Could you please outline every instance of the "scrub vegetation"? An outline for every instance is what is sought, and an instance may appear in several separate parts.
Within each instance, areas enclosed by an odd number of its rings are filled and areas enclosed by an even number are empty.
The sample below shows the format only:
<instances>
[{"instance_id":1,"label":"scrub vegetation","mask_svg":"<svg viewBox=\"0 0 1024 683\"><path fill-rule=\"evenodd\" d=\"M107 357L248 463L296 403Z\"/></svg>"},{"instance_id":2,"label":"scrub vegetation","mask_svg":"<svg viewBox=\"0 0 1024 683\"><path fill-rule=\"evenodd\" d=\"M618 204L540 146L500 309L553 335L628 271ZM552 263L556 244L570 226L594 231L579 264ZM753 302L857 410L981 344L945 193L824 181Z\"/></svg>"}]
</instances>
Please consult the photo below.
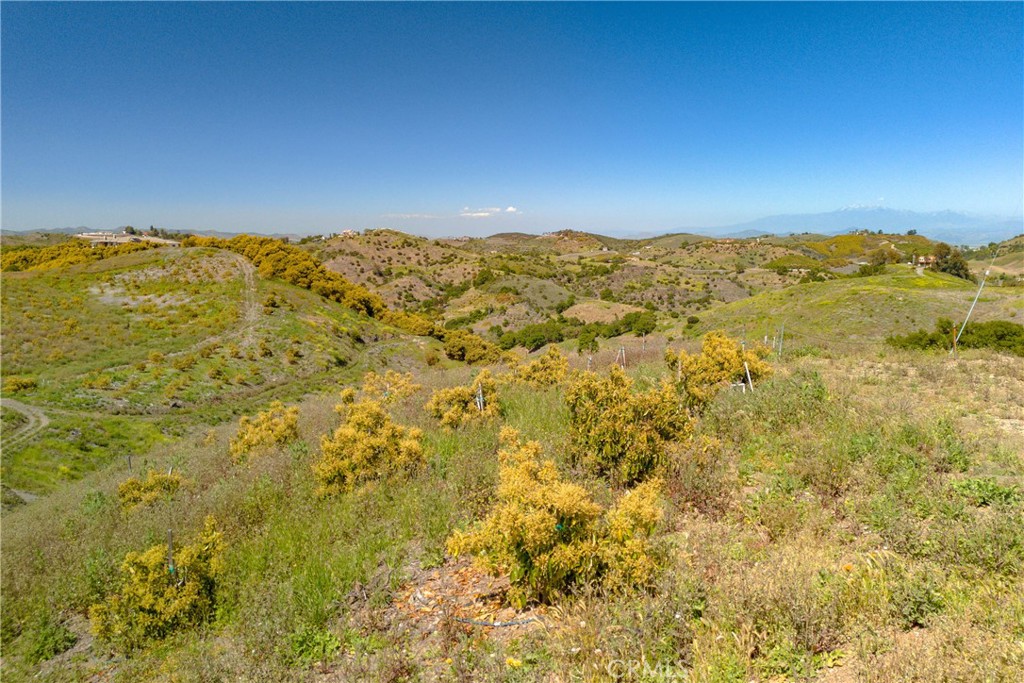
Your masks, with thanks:
<instances>
[{"instance_id":1,"label":"scrub vegetation","mask_svg":"<svg viewBox=\"0 0 1024 683\"><path fill-rule=\"evenodd\" d=\"M3 680L377 680L1012 681L1024 670L1024 371L1014 343L1022 290L1008 281L983 292L955 359L945 351L946 325L940 320L938 344L888 343L942 317L963 319L978 285L951 275L888 262L878 274L803 282L763 266L796 253L820 263L851 259L883 247L876 237L708 241L679 236L629 242L576 233L439 242L375 231L296 245L258 238L192 242L35 269L5 270L3 277L3 555L0 622ZM716 292L707 269L736 270L753 296L665 307L616 276L691 277L663 290ZM636 313L617 335L598 334L502 347L501 336L537 324L571 329L619 322L570 320L573 311ZM891 242L901 258L936 247L922 237ZM48 263L48 256L28 254L17 263Z\"/></svg>"}]
</instances>

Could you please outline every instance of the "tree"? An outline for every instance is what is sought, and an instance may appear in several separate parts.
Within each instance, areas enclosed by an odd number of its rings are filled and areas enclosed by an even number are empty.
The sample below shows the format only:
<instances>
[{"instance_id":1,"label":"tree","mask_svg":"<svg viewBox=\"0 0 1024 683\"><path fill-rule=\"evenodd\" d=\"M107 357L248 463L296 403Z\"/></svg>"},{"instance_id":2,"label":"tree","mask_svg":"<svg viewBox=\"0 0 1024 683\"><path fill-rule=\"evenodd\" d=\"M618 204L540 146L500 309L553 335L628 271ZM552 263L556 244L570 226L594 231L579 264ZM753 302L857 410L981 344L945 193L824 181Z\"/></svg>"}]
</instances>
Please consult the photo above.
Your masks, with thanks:
<instances>
[{"instance_id":1,"label":"tree","mask_svg":"<svg viewBox=\"0 0 1024 683\"><path fill-rule=\"evenodd\" d=\"M578 353L582 354L588 352L598 352L599 346L597 339L597 335L594 330L586 329L579 334L577 348Z\"/></svg>"},{"instance_id":2,"label":"tree","mask_svg":"<svg viewBox=\"0 0 1024 683\"><path fill-rule=\"evenodd\" d=\"M473 286L478 288L483 286L495 279L495 273L490 269L485 267L477 273L473 281Z\"/></svg>"},{"instance_id":3,"label":"tree","mask_svg":"<svg viewBox=\"0 0 1024 683\"><path fill-rule=\"evenodd\" d=\"M906 234L909 236L912 236L917 235L917 230L915 229L909 229Z\"/></svg>"},{"instance_id":4,"label":"tree","mask_svg":"<svg viewBox=\"0 0 1024 683\"><path fill-rule=\"evenodd\" d=\"M952 248L946 243L941 242L937 244L935 251L936 261L932 267L935 271L947 273L956 277L971 281L976 280L970 271L969 267L960 250Z\"/></svg>"}]
</instances>

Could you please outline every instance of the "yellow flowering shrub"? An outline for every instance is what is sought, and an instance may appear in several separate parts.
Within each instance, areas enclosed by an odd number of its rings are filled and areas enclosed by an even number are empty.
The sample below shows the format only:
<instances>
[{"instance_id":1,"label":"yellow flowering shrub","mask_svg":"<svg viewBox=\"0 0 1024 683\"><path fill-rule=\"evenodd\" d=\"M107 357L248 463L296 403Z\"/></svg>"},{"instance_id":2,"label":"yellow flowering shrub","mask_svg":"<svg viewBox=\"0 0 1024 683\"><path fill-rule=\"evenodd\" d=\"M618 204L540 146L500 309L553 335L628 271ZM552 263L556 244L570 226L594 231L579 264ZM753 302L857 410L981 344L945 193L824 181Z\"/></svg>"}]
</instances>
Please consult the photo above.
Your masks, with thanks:
<instances>
[{"instance_id":1,"label":"yellow flowering shrub","mask_svg":"<svg viewBox=\"0 0 1024 683\"><path fill-rule=\"evenodd\" d=\"M241 417L236 435L230 440L229 449L235 462L242 462L249 454L258 449L287 443L298 438L297 422L298 418L298 407L287 408L279 401L274 401L268 410L257 414L255 419L248 416Z\"/></svg>"},{"instance_id":2,"label":"yellow flowering shrub","mask_svg":"<svg viewBox=\"0 0 1024 683\"><path fill-rule=\"evenodd\" d=\"M203 623L214 613L216 578L222 570L223 541L212 517L208 517L203 530L194 543L174 548L172 566L168 566L168 547L164 544L155 545L143 552L128 552L120 568L119 587L105 602L94 604L89 611L93 634L100 639L124 651L134 650L152 640L165 637L174 631Z\"/></svg>"},{"instance_id":3,"label":"yellow flowering shrub","mask_svg":"<svg viewBox=\"0 0 1024 683\"><path fill-rule=\"evenodd\" d=\"M457 329L446 332L444 338L444 352L451 360L463 361L469 364L491 364L498 363L504 355L499 347L466 330Z\"/></svg>"},{"instance_id":4,"label":"yellow flowering shrub","mask_svg":"<svg viewBox=\"0 0 1024 683\"><path fill-rule=\"evenodd\" d=\"M422 387L415 383L412 373L400 373L393 370L387 370L382 376L372 371L368 372L363 378L362 393L364 398L378 401L384 404L390 404L412 395Z\"/></svg>"},{"instance_id":5,"label":"yellow flowering shrub","mask_svg":"<svg viewBox=\"0 0 1024 683\"><path fill-rule=\"evenodd\" d=\"M495 574L508 572L511 584L509 600L518 607L533 601L550 602L584 584L591 582L612 590L650 586L661 565L660 553L650 537L662 517L660 480L651 480L622 496L614 506L606 510L596 503L585 488L562 479L553 460L542 460L539 442L522 442L517 431L507 427L501 431L500 469L496 503L488 515L466 531L456 531L448 540L448 549L453 555L472 554L483 568Z\"/></svg>"},{"instance_id":6,"label":"yellow flowering shrub","mask_svg":"<svg viewBox=\"0 0 1024 683\"><path fill-rule=\"evenodd\" d=\"M15 393L36 388L37 386L37 381L35 378L22 376L7 376L3 382L3 388L5 392Z\"/></svg>"},{"instance_id":7,"label":"yellow flowering shrub","mask_svg":"<svg viewBox=\"0 0 1024 683\"><path fill-rule=\"evenodd\" d=\"M632 379L617 366L613 366L608 376L602 377L593 372L577 373L566 390L566 400L569 410L569 431L572 457L574 461L621 484L629 484L643 479L664 462L667 442L684 438L692 431L691 419L683 407L673 385L667 381L645 392L634 392Z\"/></svg>"},{"instance_id":8,"label":"yellow flowering shrub","mask_svg":"<svg viewBox=\"0 0 1024 683\"><path fill-rule=\"evenodd\" d=\"M515 366L513 372L507 375L509 382L523 383L536 388L540 388L558 384L564 380L568 373L568 360L558 347L552 345L540 358L522 365Z\"/></svg>"},{"instance_id":9,"label":"yellow flowering shrub","mask_svg":"<svg viewBox=\"0 0 1024 683\"><path fill-rule=\"evenodd\" d=\"M400 472L422 467L425 463L421 443L422 433L420 429L403 427L393 423L390 415L378 401L364 400L356 402L340 404L337 409L345 421L330 436L324 435L321 442L321 459L312 466L319 485L317 494L324 497L350 491L362 484Z\"/></svg>"},{"instance_id":10,"label":"yellow flowering shrub","mask_svg":"<svg viewBox=\"0 0 1024 683\"><path fill-rule=\"evenodd\" d=\"M688 404L694 407L700 407L711 401L720 389L734 382L746 382L745 361L754 382L771 376L772 368L764 359L770 352L768 348L759 344L745 351L739 340L728 337L721 330L709 333L703 338L701 354L691 355L682 350L675 352L671 349L666 349L665 360L680 379L680 392L685 395Z\"/></svg>"},{"instance_id":11,"label":"yellow flowering shrub","mask_svg":"<svg viewBox=\"0 0 1024 683\"><path fill-rule=\"evenodd\" d=\"M134 477L127 479L118 486L118 495L121 507L124 511L128 512L139 506L148 506L163 498L171 498L181 486L183 482L181 477L174 473L164 474L150 470L144 480Z\"/></svg>"},{"instance_id":12,"label":"yellow flowering shrub","mask_svg":"<svg viewBox=\"0 0 1024 683\"><path fill-rule=\"evenodd\" d=\"M497 394L497 382L488 370L483 370L477 376L472 384L439 389L434 392L425 407L428 412L440 421L443 426L454 429L476 420L482 420L499 416L500 410ZM481 393L483 398L482 410L478 403Z\"/></svg>"}]
</instances>

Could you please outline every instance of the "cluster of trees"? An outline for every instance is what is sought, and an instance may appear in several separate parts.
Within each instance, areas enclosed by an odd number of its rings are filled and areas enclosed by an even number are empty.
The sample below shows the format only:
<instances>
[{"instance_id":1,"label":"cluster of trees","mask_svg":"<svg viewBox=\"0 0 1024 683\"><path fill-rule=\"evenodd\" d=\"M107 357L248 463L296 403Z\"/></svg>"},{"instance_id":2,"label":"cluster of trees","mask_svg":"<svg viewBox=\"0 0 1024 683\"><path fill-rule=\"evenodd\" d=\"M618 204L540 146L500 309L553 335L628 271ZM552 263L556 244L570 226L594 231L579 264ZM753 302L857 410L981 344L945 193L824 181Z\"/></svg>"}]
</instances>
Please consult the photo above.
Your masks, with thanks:
<instances>
[{"instance_id":1,"label":"cluster of trees","mask_svg":"<svg viewBox=\"0 0 1024 683\"><path fill-rule=\"evenodd\" d=\"M968 323L962 333L958 342L959 348L987 348L1010 353L1024 357L1024 326L1007 321L997 320L985 322ZM948 350L952 348L953 339L959 328L955 328L953 322L947 318L938 318L933 332L922 329L907 335L889 337L886 342L897 348L906 349L937 349Z\"/></svg>"},{"instance_id":2,"label":"cluster of trees","mask_svg":"<svg viewBox=\"0 0 1024 683\"><path fill-rule=\"evenodd\" d=\"M936 262L930 267L937 271L947 273L956 277L971 281L975 280L961 251L952 247L945 243L940 242L936 245L935 252Z\"/></svg>"},{"instance_id":3,"label":"cluster of trees","mask_svg":"<svg viewBox=\"0 0 1024 683\"><path fill-rule=\"evenodd\" d=\"M533 352L550 343L558 343L568 339L578 339L580 352L596 349L597 337L612 338L631 332L639 337L653 332L656 327L656 315L650 311L635 311L608 323L593 323L585 324L578 319L561 317L541 323L528 325L516 331L505 332L499 336L498 345L503 349L510 349L516 346L522 346Z\"/></svg>"}]
</instances>

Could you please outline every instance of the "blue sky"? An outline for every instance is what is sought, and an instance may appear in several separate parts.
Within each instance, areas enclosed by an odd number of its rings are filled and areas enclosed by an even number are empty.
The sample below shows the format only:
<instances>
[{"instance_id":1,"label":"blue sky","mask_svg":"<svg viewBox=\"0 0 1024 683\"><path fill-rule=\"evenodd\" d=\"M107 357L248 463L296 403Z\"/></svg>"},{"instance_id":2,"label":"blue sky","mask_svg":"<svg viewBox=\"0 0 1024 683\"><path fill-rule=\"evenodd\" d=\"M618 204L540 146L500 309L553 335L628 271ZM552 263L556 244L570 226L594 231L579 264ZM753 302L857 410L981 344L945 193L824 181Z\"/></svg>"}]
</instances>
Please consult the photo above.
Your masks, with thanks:
<instances>
[{"instance_id":1,"label":"blue sky","mask_svg":"<svg viewBox=\"0 0 1024 683\"><path fill-rule=\"evenodd\" d=\"M315 233L386 226L423 234L450 235L574 228L621 234L729 224L771 214L828 211L856 203L926 211L948 209L1006 216L1021 215L1024 179L1024 14L1021 3L681 4L473 4L11 3L2 4L2 227L16 229L88 225Z\"/></svg>"}]
</instances>

